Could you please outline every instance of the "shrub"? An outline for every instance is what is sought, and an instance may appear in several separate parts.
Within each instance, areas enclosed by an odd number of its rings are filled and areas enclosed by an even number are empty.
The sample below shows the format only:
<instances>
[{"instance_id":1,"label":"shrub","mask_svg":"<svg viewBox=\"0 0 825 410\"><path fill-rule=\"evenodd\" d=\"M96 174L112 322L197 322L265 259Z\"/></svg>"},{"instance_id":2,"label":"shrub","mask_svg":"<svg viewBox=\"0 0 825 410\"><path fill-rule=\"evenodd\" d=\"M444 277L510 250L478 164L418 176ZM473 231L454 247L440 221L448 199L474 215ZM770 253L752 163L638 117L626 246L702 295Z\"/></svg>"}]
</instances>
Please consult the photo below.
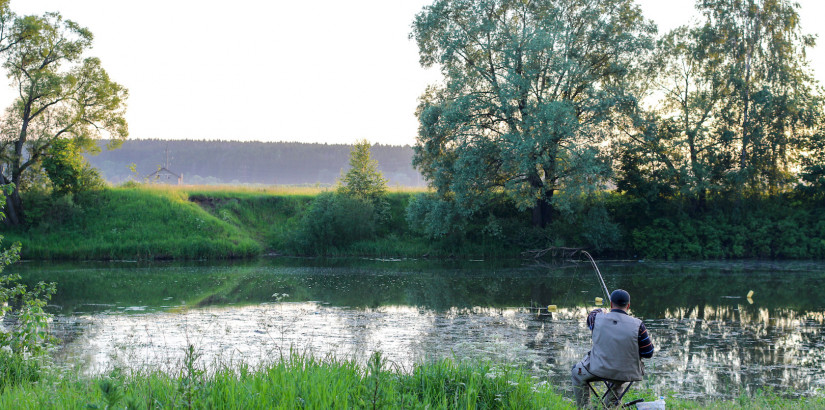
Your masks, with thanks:
<instances>
[{"instance_id":1,"label":"shrub","mask_svg":"<svg viewBox=\"0 0 825 410\"><path fill-rule=\"evenodd\" d=\"M80 147L74 141L67 139L57 139L52 142L51 147L47 150L43 158L42 165L54 188L55 193L59 194L76 193L84 191L103 188L105 183L97 170L89 165L82 156Z\"/></svg>"},{"instance_id":2,"label":"shrub","mask_svg":"<svg viewBox=\"0 0 825 410\"><path fill-rule=\"evenodd\" d=\"M461 218L459 210L455 202L427 193L429 194L419 194L412 197L407 207L406 216L407 222L413 231L424 235L430 239L442 238L450 234L463 231L465 226L465 219Z\"/></svg>"},{"instance_id":3,"label":"shrub","mask_svg":"<svg viewBox=\"0 0 825 410\"><path fill-rule=\"evenodd\" d=\"M301 220L292 241L292 245L297 251L307 254L323 254L335 249L344 248L356 241L370 239L375 236L377 218L374 206L369 200L331 193L322 193L317 196Z\"/></svg>"}]
</instances>

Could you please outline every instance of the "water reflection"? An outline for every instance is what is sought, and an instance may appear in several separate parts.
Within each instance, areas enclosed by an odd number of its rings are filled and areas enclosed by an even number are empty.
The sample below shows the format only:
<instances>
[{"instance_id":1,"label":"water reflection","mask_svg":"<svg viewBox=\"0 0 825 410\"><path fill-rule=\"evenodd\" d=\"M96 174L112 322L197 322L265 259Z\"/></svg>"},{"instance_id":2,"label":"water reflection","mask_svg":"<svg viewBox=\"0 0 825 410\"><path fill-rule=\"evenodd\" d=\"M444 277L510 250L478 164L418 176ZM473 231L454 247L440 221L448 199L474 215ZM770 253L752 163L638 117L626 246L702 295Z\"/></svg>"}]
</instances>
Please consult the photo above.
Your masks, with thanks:
<instances>
[{"instance_id":1,"label":"water reflection","mask_svg":"<svg viewBox=\"0 0 825 410\"><path fill-rule=\"evenodd\" d=\"M428 264L417 262L333 261L280 260L247 265L68 265L30 265L14 267L30 281L55 279L60 285L52 307L65 343L57 358L66 363L81 363L85 372L104 372L114 367L150 367L177 371L186 344L195 344L207 364L255 363L275 359L291 351L364 359L377 349L398 365L407 369L415 362L448 356L520 363L535 373L569 388L568 369L585 354L591 343L583 319L601 291L587 265L515 266ZM703 264L605 264L602 268L609 288L624 288L632 293L632 313L646 322L657 346L655 358L647 362L646 386L662 393L673 390L683 397L729 397L769 386L787 395L812 394L825 385L825 338L822 333L825 311L815 286L825 277L821 264ZM551 314L537 307L555 304L559 309ZM743 296L754 289L753 305Z\"/></svg>"}]
</instances>

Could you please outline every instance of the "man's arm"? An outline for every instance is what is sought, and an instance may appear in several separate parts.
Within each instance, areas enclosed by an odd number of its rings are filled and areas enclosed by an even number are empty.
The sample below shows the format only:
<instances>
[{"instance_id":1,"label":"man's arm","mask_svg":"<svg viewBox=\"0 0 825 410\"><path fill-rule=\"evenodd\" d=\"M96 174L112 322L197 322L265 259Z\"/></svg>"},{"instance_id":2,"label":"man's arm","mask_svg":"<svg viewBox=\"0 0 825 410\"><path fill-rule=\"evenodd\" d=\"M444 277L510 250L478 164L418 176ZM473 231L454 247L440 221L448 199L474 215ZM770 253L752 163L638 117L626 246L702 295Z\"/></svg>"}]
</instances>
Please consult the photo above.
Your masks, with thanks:
<instances>
[{"instance_id":1,"label":"man's arm","mask_svg":"<svg viewBox=\"0 0 825 410\"><path fill-rule=\"evenodd\" d=\"M592 331L593 329L596 314L600 313L604 313L602 309L595 309L589 313L587 319L586 318L586 323L589 329Z\"/></svg>"},{"instance_id":2,"label":"man's arm","mask_svg":"<svg viewBox=\"0 0 825 410\"><path fill-rule=\"evenodd\" d=\"M652 358L654 350L654 346L644 324L645 323L641 323L639 329L638 343L639 347L639 353L640 357L645 358Z\"/></svg>"}]
</instances>

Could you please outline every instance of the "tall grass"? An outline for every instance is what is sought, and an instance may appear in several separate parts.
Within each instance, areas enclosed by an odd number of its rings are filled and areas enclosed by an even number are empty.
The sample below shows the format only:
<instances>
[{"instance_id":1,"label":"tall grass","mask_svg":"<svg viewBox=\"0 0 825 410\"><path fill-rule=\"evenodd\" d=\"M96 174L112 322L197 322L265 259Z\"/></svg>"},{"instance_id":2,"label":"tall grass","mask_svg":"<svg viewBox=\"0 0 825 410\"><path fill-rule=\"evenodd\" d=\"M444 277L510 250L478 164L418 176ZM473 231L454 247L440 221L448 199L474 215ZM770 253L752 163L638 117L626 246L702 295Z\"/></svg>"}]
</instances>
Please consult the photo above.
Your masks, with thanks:
<instances>
[{"instance_id":1,"label":"tall grass","mask_svg":"<svg viewBox=\"0 0 825 410\"><path fill-rule=\"evenodd\" d=\"M472 408L511 408L515 409L572 408L571 403L548 385L536 382L519 370L475 363L465 364L447 360L418 365L408 372L384 361L379 353L375 354L366 365L334 358L318 359L310 356L294 354L271 364L255 369L242 365L227 367L208 373L198 366L196 353L190 350L178 374L173 375L157 372L140 373L128 375L116 371L104 376L85 378L68 374L53 377L45 382L20 384L5 389L0 396L0 408L218 408L237 409L260 408L292 409L296 408L337 409L433 408L437 409Z\"/></svg>"},{"instance_id":2,"label":"tall grass","mask_svg":"<svg viewBox=\"0 0 825 410\"><path fill-rule=\"evenodd\" d=\"M26 227L3 228L8 243L21 242L23 247L22 257L27 259L66 260L226 259L251 257L267 253L298 254L290 245L303 215L318 194L334 188L328 187L303 187L281 186L254 187L240 186L195 186L133 185L57 198L41 193L29 193L25 199L29 223ZM391 221L380 235L368 244L343 244L329 255L418 256L429 252L420 246L424 241L409 234L403 212L411 195L423 189L391 188L387 197L390 204Z\"/></svg>"},{"instance_id":3,"label":"tall grass","mask_svg":"<svg viewBox=\"0 0 825 410\"><path fill-rule=\"evenodd\" d=\"M458 362L448 359L416 365L411 369L403 369L386 361L377 353L365 364L329 357L321 359L308 355L293 353L256 369L244 364L219 365L215 371L206 372L195 348L190 345L178 371L172 374L155 371L138 372L127 374L116 369L104 375L85 377L75 372L54 369L32 378L19 378L12 383L0 385L0 409L126 408L134 409L169 408L210 408L233 409L265 408L284 409L306 408L313 409L402 409L574 409L573 402L553 386L530 377L520 369L477 362ZM690 400L666 397L667 408L754 409L798 409L825 408L825 396L785 398L770 390L729 400ZM632 392L630 396L651 399L652 392Z\"/></svg>"},{"instance_id":4,"label":"tall grass","mask_svg":"<svg viewBox=\"0 0 825 410\"><path fill-rule=\"evenodd\" d=\"M46 204L47 210L28 227L8 230L4 234L8 242L20 241L23 245L22 257L29 259L57 259L100 260L123 259L188 259L249 257L263 252L261 245L238 227L217 218L196 204L189 201L187 195L180 191L154 191L119 188L89 193L82 197L57 200Z\"/></svg>"}]
</instances>

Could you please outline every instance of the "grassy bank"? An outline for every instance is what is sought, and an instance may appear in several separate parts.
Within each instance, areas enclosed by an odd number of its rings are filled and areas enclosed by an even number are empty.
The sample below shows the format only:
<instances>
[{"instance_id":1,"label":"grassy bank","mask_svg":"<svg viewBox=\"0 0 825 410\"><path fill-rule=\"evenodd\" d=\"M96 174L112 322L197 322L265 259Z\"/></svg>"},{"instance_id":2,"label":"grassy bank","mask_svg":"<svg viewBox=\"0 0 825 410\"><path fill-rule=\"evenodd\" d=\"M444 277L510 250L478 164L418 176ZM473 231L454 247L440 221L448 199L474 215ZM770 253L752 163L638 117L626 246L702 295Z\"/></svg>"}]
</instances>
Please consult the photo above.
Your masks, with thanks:
<instances>
[{"instance_id":1,"label":"grassy bank","mask_svg":"<svg viewBox=\"0 0 825 410\"><path fill-rule=\"evenodd\" d=\"M361 205L329 195L330 188L175 186L145 186L106 189L73 197L55 197L30 192L25 198L28 226L3 230L7 243L20 241L24 259L106 260L197 259L245 258L270 253L284 255L486 259L519 257L521 251L552 246L585 247L598 256L625 259L825 259L825 204L800 194L727 199L715 197L702 211L679 199L642 200L615 193L606 193L596 202L585 203L568 214L561 212L547 228L531 227L529 210L519 211L503 197L468 218L440 202L415 197L421 190L391 190L384 198L387 207L380 214Z\"/></svg>"},{"instance_id":2,"label":"grassy bank","mask_svg":"<svg viewBox=\"0 0 825 410\"><path fill-rule=\"evenodd\" d=\"M250 235L238 227L217 218L189 199L185 191L116 188L85 194L79 197L58 199L29 197L31 225L24 228L8 229L3 232L6 242L21 242L23 246L21 256L26 259L62 259L85 260L134 259L185 259L250 257L261 253L264 247Z\"/></svg>"},{"instance_id":3,"label":"grassy bank","mask_svg":"<svg viewBox=\"0 0 825 410\"><path fill-rule=\"evenodd\" d=\"M37 382L21 382L5 388L0 395L0 408L137 408L226 408L230 409L275 408L289 409L300 408L326 409L341 408L511 408L515 409L570 408L570 403L546 384L538 385L521 371L478 364L462 364L447 360L417 366L409 372L404 372L374 355L367 366L360 366L351 361L321 360L299 356L292 357L255 370L242 365L207 374L191 360L184 364L179 374L172 376L161 373L125 375L115 372L105 376L88 379L67 375L45 377Z\"/></svg>"},{"instance_id":4,"label":"grassy bank","mask_svg":"<svg viewBox=\"0 0 825 410\"><path fill-rule=\"evenodd\" d=\"M295 246L295 234L300 228L304 214L318 195L328 188L276 187L260 188L197 186L149 186L111 188L74 197L53 198L45 195L30 194L26 197L28 226L2 229L6 244L21 241L23 259L54 260L119 260L247 258L268 253L311 256L317 254ZM519 254L516 248L503 249L497 242L481 243L466 240L448 247L436 246L426 238L411 232L405 219L406 206L412 196L422 190L391 189L386 198L389 205L388 219L374 236L325 248L322 253L328 256L431 257L481 257L493 255L512 257Z\"/></svg>"},{"instance_id":5,"label":"grassy bank","mask_svg":"<svg viewBox=\"0 0 825 410\"><path fill-rule=\"evenodd\" d=\"M173 375L157 372L127 374L115 370L106 375L89 378L67 373L47 372L38 377L0 378L0 408L19 409L110 408L216 408L239 409L255 408L368 409L384 408L443 409L567 409L574 408L568 394L563 394L556 388L529 376L517 369L478 363L459 363L447 360L418 365L406 371L384 361L375 354L367 365L333 359L320 360L298 355L255 369L242 365L223 367L216 371L207 373L199 365L196 352L189 352L178 374ZM825 397L787 399L773 393L758 392L755 396L743 396L734 400L691 401L666 397L668 408L761 409L768 408L804 409L825 407ZM651 393L634 391L629 394L634 398L655 399Z\"/></svg>"}]
</instances>

